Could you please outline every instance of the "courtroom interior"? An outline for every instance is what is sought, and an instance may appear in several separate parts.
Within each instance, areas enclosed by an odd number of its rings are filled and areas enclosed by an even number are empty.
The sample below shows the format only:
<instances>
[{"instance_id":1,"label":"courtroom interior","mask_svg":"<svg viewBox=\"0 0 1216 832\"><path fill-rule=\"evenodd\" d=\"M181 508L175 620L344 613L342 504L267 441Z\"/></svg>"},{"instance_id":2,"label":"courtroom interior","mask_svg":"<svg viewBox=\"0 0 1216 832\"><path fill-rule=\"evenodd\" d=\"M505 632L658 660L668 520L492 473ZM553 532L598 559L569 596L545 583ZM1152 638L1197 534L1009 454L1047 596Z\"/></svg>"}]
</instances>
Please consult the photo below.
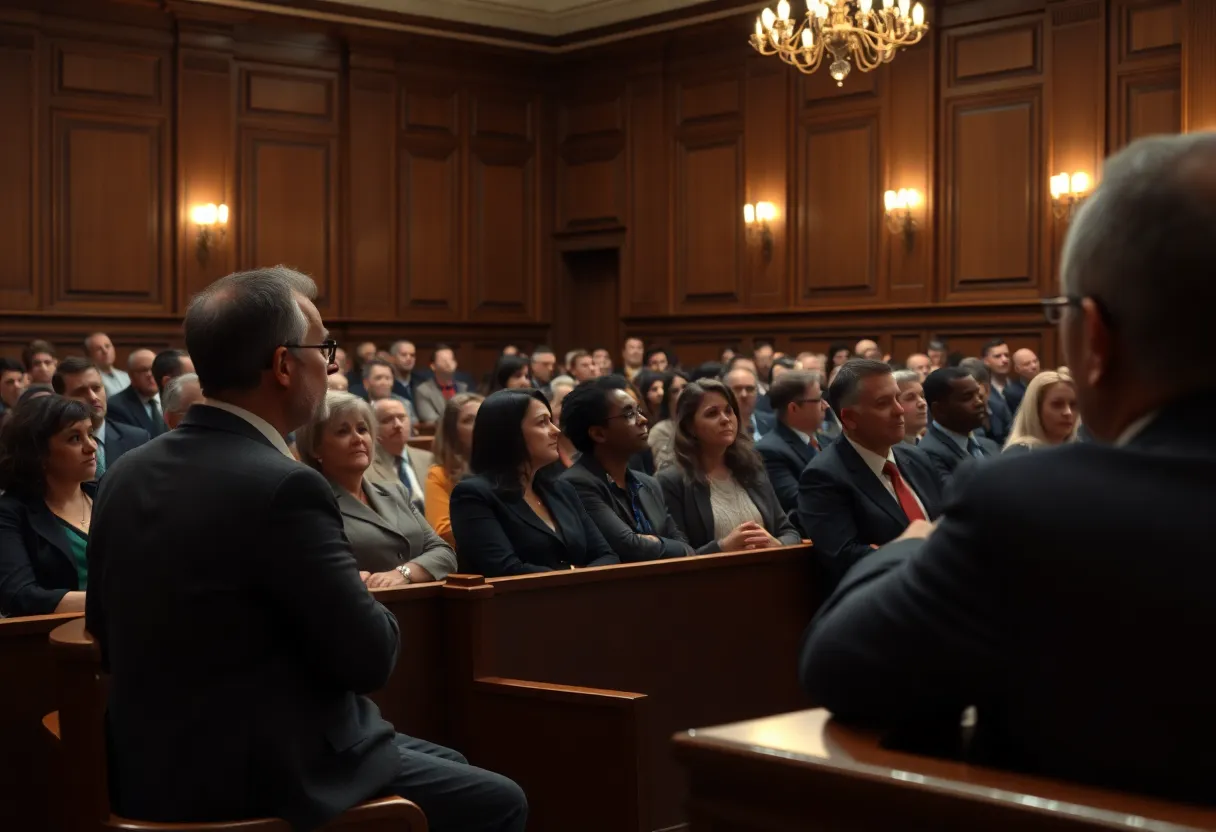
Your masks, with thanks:
<instances>
[{"instance_id":1,"label":"courtroom interior","mask_svg":"<svg viewBox=\"0 0 1216 832\"><path fill-rule=\"evenodd\" d=\"M1209 662L1216 527L1216 366L1208 356L1216 274L1216 0L0 0L0 829L16 832L709 832L1216 829L1216 689Z\"/></svg>"}]
</instances>

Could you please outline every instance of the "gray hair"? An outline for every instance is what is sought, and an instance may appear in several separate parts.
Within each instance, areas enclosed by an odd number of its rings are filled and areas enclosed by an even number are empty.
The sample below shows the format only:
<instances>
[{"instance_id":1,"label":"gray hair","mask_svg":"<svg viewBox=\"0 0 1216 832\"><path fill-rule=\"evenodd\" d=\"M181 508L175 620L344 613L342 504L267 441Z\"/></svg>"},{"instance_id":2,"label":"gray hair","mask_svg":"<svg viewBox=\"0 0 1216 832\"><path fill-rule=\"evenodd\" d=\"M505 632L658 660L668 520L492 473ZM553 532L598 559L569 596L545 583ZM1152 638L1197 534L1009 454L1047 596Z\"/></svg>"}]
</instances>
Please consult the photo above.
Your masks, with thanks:
<instances>
[{"instance_id":1,"label":"gray hair","mask_svg":"<svg viewBox=\"0 0 1216 832\"><path fill-rule=\"evenodd\" d=\"M568 375L562 374L550 380L549 389L554 392L558 387L566 387L572 390L578 386L578 382L572 377ZM551 402L553 398L552 391L548 396Z\"/></svg>"},{"instance_id":2,"label":"gray hair","mask_svg":"<svg viewBox=\"0 0 1216 832\"><path fill-rule=\"evenodd\" d=\"M233 390L249 390L258 387L277 347L301 342L307 333L308 323L297 301L297 296L316 299L316 285L308 276L283 266L278 266L231 274L214 282L191 300L186 314L184 327L187 349L194 362L204 394L210 396Z\"/></svg>"},{"instance_id":3,"label":"gray hair","mask_svg":"<svg viewBox=\"0 0 1216 832\"><path fill-rule=\"evenodd\" d=\"M1135 371L1171 384L1212 374L1208 362L1160 361L1160 355L1199 356L1207 352L1210 310L1216 305L1216 249L1211 245L1216 236L1216 131L1155 137L1139 139L1105 162L1102 182L1084 204L1070 227L1062 254L1061 291L1069 297L1098 299Z\"/></svg>"},{"instance_id":4,"label":"gray hair","mask_svg":"<svg viewBox=\"0 0 1216 832\"><path fill-rule=\"evenodd\" d=\"M183 412L181 406L185 385L198 382L198 375L194 373L187 373L182 375L171 378L161 393L162 412L173 413Z\"/></svg>"},{"instance_id":5,"label":"gray hair","mask_svg":"<svg viewBox=\"0 0 1216 832\"><path fill-rule=\"evenodd\" d=\"M915 382L920 384L922 380L919 371L905 369L896 371L893 373L895 381L900 385Z\"/></svg>"},{"instance_id":6,"label":"gray hair","mask_svg":"<svg viewBox=\"0 0 1216 832\"><path fill-rule=\"evenodd\" d=\"M990 384L991 380L991 374L981 358L969 357L964 359L958 364L958 368L964 371L973 377L979 384Z\"/></svg>"},{"instance_id":7,"label":"gray hair","mask_svg":"<svg viewBox=\"0 0 1216 832\"><path fill-rule=\"evenodd\" d=\"M377 430L377 422L370 403L348 392L330 390L326 392L324 412L314 414L306 424L295 432L297 450L303 463L320 471L320 462L316 455L317 448L326 426L338 419L353 413L363 418L368 425L372 440L372 451L374 455Z\"/></svg>"},{"instance_id":8,"label":"gray hair","mask_svg":"<svg viewBox=\"0 0 1216 832\"><path fill-rule=\"evenodd\" d=\"M861 381L867 378L892 374L892 368L884 362L870 359L851 359L839 367L828 391L828 398L832 409L839 413L843 408L855 405L858 400Z\"/></svg>"},{"instance_id":9,"label":"gray hair","mask_svg":"<svg viewBox=\"0 0 1216 832\"><path fill-rule=\"evenodd\" d=\"M407 339L402 339L393 342L390 346L389 353L395 356L401 346L408 344L414 346L413 342Z\"/></svg>"}]
</instances>

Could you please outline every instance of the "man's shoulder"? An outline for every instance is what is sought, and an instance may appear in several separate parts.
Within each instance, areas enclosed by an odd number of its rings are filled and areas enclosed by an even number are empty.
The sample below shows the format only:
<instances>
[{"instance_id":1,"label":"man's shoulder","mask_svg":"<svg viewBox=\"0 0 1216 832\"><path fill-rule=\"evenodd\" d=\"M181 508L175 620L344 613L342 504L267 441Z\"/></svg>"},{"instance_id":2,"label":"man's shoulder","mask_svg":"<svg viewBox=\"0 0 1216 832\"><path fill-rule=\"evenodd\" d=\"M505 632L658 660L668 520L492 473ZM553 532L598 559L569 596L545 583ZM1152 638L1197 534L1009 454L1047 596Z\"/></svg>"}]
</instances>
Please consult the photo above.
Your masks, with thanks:
<instances>
[{"instance_id":1,"label":"man's shoulder","mask_svg":"<svg viewBox=\"0 0 1216 832\"><path fill-rule=\"evenodd\" d=\"M118 421L111 418L107 415L105 422L107 432L113 431L116 438L130 439L140 444L147 443L151 438L150 434L141 427Z\"/></svg>"},{"instance_id":2,"label":"man's shoulder","mask_svg":"<svg viewBox=\"0 0 1216 832\"><path fill-rule=\"evenodd\" d=\"M559 475L558 480L569 483L575 487L599 486L600 478L585 465L581 458ZM633 472L636 474L641 472Z\"/></svg>"}]
</instances>

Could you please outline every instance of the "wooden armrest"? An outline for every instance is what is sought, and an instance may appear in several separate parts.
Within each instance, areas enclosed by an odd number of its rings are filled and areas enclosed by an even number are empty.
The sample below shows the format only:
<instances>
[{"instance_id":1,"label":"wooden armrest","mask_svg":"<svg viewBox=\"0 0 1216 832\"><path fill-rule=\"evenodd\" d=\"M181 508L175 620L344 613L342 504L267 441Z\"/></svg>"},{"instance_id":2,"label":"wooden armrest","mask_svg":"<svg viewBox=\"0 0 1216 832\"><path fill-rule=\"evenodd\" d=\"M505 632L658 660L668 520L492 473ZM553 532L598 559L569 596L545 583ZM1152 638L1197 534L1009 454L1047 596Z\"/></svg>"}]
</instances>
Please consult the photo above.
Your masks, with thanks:
<instances>
[{"instance_id":1,"label":"wooden armrest","mask_svg":"<svg viewBox=\"0 0 1216 832\"><path fill-rule=\"evenodd\" d=\"M54 741L60 741L59 711L55 711L44 716L42 720L42 724L45 730Z\"/></svg>"},{"instance_id":2,"label":"wooden armrest","mask_svg":"<svg viewBox=\"0 0 1216 832\"><path fill-rule=\"evenodd\" d=\"M85 628L85 619L81 617L60 625L50 632L49 639L52 649L57 652L60 656L71 660L89 662L100 662L100 651L93 637Z\"/></svg>"},{"instance_id":3,"label":"wooden armrest","mask_svg":"<svg viewBox=\"0 0 1216 832\"><path fill-rule=\"evenodd\" d=\"M428 827L425 815L417 805L400 797L388 797L367 801L349 810L322 828L322 832L344 832L349 829L358 832L427 832Z\"/></svg>"}]
</instances>

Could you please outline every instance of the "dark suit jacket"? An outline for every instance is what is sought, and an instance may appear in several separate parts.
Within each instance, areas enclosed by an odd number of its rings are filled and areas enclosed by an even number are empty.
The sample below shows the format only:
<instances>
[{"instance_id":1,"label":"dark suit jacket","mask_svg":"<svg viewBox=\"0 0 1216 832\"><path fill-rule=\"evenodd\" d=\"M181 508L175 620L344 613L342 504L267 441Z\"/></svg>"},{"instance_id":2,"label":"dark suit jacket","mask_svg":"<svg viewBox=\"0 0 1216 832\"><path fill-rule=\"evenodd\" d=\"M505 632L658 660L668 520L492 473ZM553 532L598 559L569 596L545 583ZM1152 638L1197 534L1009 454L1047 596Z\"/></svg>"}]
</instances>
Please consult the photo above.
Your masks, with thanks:
<instances>
[{"instance_id":1,"label":"dark suit jacket","mask_svg":"<svg viewBox=\"0 0 1216 832\"><path fill-rule=\"evenodd\" d=\"M1003 446L1012 427L1013 419L1013 413L1005 399L993 389L989 394L988 402L989 416L989 425L984 434L999 446Z\"/></svg>"},{"instance_id":2,"label":"dark suit jacket","mask_svg":"<svg viewBox=\"0 0 1216 832\"><path fill-rule=\"evenodd\" d=\"M557 527L556 533L539 518L522 497L503 496L495 492L488 480L475 476L467 477L455 486L451 495L450 514L461 571L491 577L524 574L587 566L599 566L619 563L620 559L612 550L583 507L573 486L556 478L537 475L533 488L545 503Z\"/></svg>"},{"instance_id":3,"label":"dark suit jacket","mask_svg":"<svg viewBox=\"0 0 1216 832\"><path fill-rule=\"evenodd\" d=\"M1005 390L1005 397L1012 413L1016 415L1027 390L1027 383L1019 377L1011 376Z\"/></svg>"},{"instance_id":4,"label":"dark suit jacket","mask_svg":"<svg viewBox=\"0 0 1216 832\"><path fill-rule=\"evenodd\" d=\"M195 405L177 429L125 455L103 477L93 517L86 619L111 672L108 720L111 742L109 775L116 813L153 821L201 821L274 816L311 828L382 791L401 769L392 728L363 694L383 687L395 664L399 641L395 616L374 600L360 579L331 487L318 472L286 456L246 420L214 407Z\"/></svg>"},{"instance_id":5,"label":"dark suit jacket","mask_svg":"<svg viewBox=\"0 0 1216 832\"><path fill-rule=\"evenodd\" d=\"M777 421L774 413L764 411L757 409L754 413L757 428L762 438L774 429ZM749 425L746 432L749 437L753 436Z\"/></svg>"},{"instance_id":6,"label":"dark suit jacket","mask_svg":"<svg viewBox=\"0 0 1216 832\"><path fill-rule=\"evenodd\" d=\"M678 557L692 554L692 550L667 509L661 488L654 478L636 470L631 473L640 482L639 503L658 540L647 540L635 532L632 511L623 512L614 496L606 472L595 457L589 454L582 454L573 466L560 476L573 487L591 519L622 562L633 562Z\"/></svg>"},{"instance_id":7,"label":"dark suit jacket","mask_svg":"<svg viewBox=\"0 0 1216 832\"><path fill-rule=\"evenodd\" d=\"M813 700L842 718L863 719L884 730L938 718L954 720L966 705L978 708L977 737L990 762L1117 789L1155 792L1172 798L1210 803L1216 771L1215 681L1204 648L1188 635L1216 630L1210 587L1216 584L1216 559L1207 556L1216 537L1216 513L1195 509L1216 503L1216 448L1210 434L1215 391L1170 405L1124 448L1078 442L976 466L968 488L947 505L942 523L927 542L905 541L874 553L851 571L811 626L801 656L800 675Z\"/></svg>"},{"instance_id":8,"label":"dark suit jacket","mask_svg":"<svg viewBox=\"0 0 1216 832\"><path fill-rule=\"evenodd\" d=\"M138 393L133 386L129 386L107 401L107 419L138 427L147 432L150 437L157 437L168 429L163 419L163 413L155 422L150 418ZM111 460L107 456L107 469Z\"/></svg>"},{"instance_id":9,"label":"dark suit jacket","mask_svg":"<svg viewBox=\"0 0 1216 832\"><path fill-rule=\"evenodd\" d=\"M698 554L713 554L721 551L720 543L715 534L709 485L687 478L678 464L664 469L657 476L672 516ZM771 484L765 479L756 486L746 489L761 515L764 528L782 545L794 545L801 542L801 534L790 521L780 504Z\"/></svg>"},{"instance_id":10,"label":"dark suit jacket","mask_svg":"<svg viewBox=\"0 0 1216 832\"><path fill-rule=\"evenodd\" d=\"M409 384L405 384L398 379L394 378L391 394L410 402L412 407L414 401L414 391L424 380L415 373L411 373L411 379ZM369 398L361 377L357 372L353 371L348 376L349 385L348 389L350 393L366 400Z\"/></svg>"},{"instance_id":11,"label":"dark suit jacket","mask_svg":"<svg viewBox=\"0 0 1216 832\"><path fill-rule=\"evenodd\" d=\"M932 424L917 446L928 456L944 483L950 478L960 464L967 460L976 459L961 448L938 424ZM978 435L974 437L988 457L997 457L1001 451L1000 446L988 438Z\"/></svg>"},{"instance_id":12,"label":"dark suit jacket","mask_svg":"<svg viewBox=\"0 0 1216 832\"><path fill-rule=\"evenodd\" d=\"M122 455L149 441L150 435L144 429L107 418L105 422L105 433L104 452L107 471Z\"/></svg>"},{"instance_id":13,"label":"dark suit jacket","mask_svg":"<svg viewBox=\"0 0 1216 832\"><path fill-rule=\"evenodd\" d=\"M908 526L909 520L894 496L886 489L847 439L843 437L834 442L807 465L801 475L798 504L803 530L814 542L816 554L830 582L836 583L852 565L872 552L872 544L882 545L897 537ZM903 480L918 495L931 521L941 513L943 482L930 460L916 447L901 443L892 449Z\"/></svg>"},{"instance_id":14,"label":"dark suit jacket","mask_svg":"<svg viewBox=\"0 0 1216 832\"><path fill-rule=\"evenodd\" d=\"M767 434L755 445L764 461L769 480L773 487L783 510L787 513L794 524L799 527L799 519L796 515L799 478L804 468L818 452L804 441L790 428L778 420L773 431ZM832 442L826 435L817 434L816 439L822 449Z\"/></svg>"},{"instance_id":15,"label":"dark suit jacket","mask_svg":"<svg viewBox=\"0 0 1216 832\"><path fill-rule=\"evenodd\" d=\"M41 497L29 497L11 493L0 496L0 616L10 617L51 614L67 592L80 590L76 563L66 531ZM91 497L96 493L96 484L86 482L82 487Z\"/></svg>"}]
</instances>

